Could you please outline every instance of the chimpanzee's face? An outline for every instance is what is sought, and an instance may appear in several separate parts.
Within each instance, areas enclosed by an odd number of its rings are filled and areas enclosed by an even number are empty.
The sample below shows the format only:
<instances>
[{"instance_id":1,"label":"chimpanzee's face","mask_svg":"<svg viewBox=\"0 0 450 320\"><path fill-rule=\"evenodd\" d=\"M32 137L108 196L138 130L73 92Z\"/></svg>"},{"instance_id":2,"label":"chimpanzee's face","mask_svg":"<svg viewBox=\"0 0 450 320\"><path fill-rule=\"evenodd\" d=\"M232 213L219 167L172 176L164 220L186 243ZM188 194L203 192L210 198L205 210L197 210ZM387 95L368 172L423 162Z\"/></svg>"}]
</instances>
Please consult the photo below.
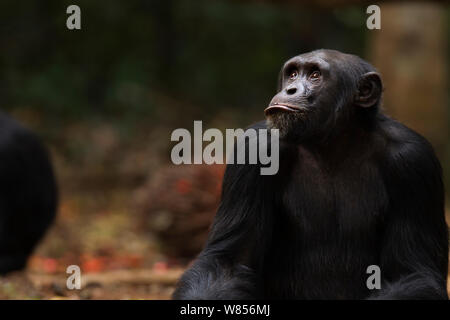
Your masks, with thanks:
<instances>
[{"instance_id":1,"label":"chimpanzee's face","mask_svg":"<svg viewBox=\"0 0 450 320\"><path fill-rule=\"evenodd\" d=\"M369 98L363 95L373 95L374 84L370 81L363 81L368 64L354 56L331 50L319 50L294 57L285 63L280 73L279 79L278 92L272 99L265 111L269 127L280 129L280 136L284 138L308 138L315 135L323 134L340 120L340 115L351 113L351 108L358 104L360 98ZM372 96L370 96L370 103L364 107L374 105Z\"/></svg>"}]
</instances>

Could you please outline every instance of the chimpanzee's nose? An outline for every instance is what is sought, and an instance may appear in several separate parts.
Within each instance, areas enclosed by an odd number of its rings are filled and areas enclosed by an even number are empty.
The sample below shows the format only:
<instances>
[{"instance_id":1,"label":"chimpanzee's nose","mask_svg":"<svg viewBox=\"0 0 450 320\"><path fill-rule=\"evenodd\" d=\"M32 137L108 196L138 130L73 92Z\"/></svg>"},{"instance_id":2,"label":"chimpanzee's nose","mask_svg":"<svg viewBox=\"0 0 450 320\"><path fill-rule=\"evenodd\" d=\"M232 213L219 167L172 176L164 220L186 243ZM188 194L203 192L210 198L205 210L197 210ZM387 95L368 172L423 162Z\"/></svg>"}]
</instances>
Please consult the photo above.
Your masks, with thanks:
<instances>
[{"instance_id":1,"label":"chimpanzee's nose","mask_svg":"<svg viewBox=\"0 0 450 320\"><path fill-rule=\"evenodd\" d=\"M292 95L296 93L297 92L297 88L293 86L291 87L286 88L286 92L288 95Z\"/></svg>"}]
</instances>

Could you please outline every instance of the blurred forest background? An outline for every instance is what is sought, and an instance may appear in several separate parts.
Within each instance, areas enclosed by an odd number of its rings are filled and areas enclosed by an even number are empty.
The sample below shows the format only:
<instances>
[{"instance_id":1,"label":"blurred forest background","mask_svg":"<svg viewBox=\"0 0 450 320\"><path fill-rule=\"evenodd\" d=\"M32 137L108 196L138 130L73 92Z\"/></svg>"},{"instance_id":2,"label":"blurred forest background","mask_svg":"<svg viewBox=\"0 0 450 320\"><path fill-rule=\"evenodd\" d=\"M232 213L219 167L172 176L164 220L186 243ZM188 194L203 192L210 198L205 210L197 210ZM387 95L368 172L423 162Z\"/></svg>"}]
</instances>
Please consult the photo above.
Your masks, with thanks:
<instances>
[{"instance_id":1,"label":"blurred forest background","mask_svg":"<svg viewBox=\"0 0 450 320\"><path fill-rule=\"evenodd\" d=\"M367 30L366 25L368 1L344 0L301 1L151 0L103 1L19 1L3 0L0 4L0 108L35 131L45 142L52 154L60 187L61 199L57 221L30 260L28 270L0 279L0 298L80 298L85 299L168 298L181 271L201 248L219 200L223 166L172 166L170 159L170 133L177 128L192 130L194 120L202 120L205 127L238 128L263 119L263 111L275 92L277 76L283 62L294 55L320 48L335 49L363 56L379 69L385 82L385 111L424 134L435 146L445 170L447 187L450 191L450 147L449 52L450 8L447 2L410 2L381 1L381 30ZM81 291L65 290L66 267L72 264L81 265L85 285ZM80 5L82 30L71 31L66 28L66 8L72 4Z\"/></svg>"}]
</instances>

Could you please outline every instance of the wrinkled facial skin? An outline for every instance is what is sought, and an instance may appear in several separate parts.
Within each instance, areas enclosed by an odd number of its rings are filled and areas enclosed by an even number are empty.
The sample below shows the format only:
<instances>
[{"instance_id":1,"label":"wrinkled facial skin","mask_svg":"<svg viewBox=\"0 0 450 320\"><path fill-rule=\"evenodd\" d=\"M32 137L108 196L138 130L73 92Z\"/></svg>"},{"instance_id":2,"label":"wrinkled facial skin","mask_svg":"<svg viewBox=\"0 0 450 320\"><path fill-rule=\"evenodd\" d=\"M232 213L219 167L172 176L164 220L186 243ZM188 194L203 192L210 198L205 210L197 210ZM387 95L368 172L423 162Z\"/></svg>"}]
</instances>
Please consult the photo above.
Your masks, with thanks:
<instances>
[{"instance_id":1,"label":"wrinkled facial skin","mask_svg":"<svg viewBox=\"0 0 450 320\"><path fill-rule=\"evenodd\" d=\"M335 125L338 120L338 111L346 104L352 104L347 98L353 96L351 91L356 88L343 77L342 63L351 56L331 50L320 50L297 56L287 61L280 72L278 92L271 101L265 111L269 127L280 129L280 138L289 139L305 139L315 136L325 135L327 130Z\"/></svg>"}]
</instances>

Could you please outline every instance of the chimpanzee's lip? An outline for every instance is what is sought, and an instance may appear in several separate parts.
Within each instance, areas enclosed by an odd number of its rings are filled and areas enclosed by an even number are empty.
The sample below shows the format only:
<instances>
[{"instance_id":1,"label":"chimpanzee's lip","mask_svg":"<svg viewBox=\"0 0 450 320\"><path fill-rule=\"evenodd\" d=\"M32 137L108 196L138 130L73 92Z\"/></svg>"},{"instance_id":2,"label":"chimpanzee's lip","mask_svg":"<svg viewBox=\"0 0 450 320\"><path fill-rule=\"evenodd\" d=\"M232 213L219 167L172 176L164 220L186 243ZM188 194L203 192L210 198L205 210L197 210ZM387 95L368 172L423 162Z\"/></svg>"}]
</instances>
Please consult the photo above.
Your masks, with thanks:
<instances>
[{"instance_id":1,"label":"chimpanzee's lip","mask_svg":"<svg viewBox=\"0 0 450 320\"><path fill-rule=\"evenodd\" d=\"M265 115L268 115L278 111L285 112L298 112L302 111L302 108L295 106L283 103L274 103L270 105L264 110Z\"/></svg>"}]
</instances>

